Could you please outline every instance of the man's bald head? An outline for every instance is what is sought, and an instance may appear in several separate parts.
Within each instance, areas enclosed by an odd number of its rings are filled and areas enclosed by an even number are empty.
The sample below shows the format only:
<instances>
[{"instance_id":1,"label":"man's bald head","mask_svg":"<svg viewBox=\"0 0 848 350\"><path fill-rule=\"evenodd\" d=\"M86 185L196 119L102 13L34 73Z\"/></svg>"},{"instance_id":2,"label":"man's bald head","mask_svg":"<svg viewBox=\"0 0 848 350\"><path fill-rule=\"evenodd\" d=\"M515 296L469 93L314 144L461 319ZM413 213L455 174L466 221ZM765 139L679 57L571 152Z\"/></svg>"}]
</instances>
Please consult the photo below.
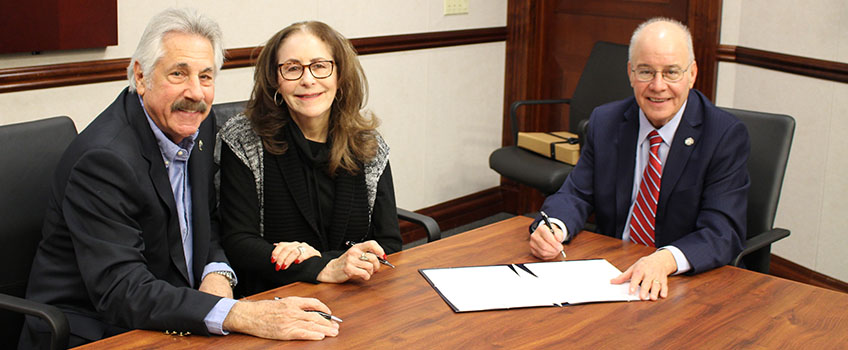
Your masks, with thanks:
<instances>
[{"instance_id":1,"label":"man's bald head","mask_svg":"<svg viewBox=\"0 0 848 350\"><path fill-rule=\"evenodd\" d=\"M687 26L676 20L662 17L654 17L639 25L634 31L631 37L628 55L628 60L633 61L634 51L643 34L648 34L649 40L655 40L662 34L680 35L687 49L690 61L694 61L695 59L691 33Z\"/></svg>"}]
</instances>

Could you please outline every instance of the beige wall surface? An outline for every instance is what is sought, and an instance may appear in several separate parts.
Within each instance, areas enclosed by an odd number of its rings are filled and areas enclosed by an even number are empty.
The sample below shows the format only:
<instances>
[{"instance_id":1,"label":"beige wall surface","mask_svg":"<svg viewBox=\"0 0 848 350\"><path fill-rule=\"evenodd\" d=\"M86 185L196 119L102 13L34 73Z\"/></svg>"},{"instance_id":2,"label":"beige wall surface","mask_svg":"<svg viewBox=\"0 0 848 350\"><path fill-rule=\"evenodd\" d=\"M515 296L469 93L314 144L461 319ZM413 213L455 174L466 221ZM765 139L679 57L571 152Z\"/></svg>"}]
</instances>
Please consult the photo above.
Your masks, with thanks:
<instances>
[{"instance_id":1,"label":"beige wall surface","mask_svg":"<svg viewBox=\"0 0 848 350\"><path fill-rule=\"evenodd\" d=\"M488 153L500 146L505 54L505 44L501 42L361 56L371 90L367 107L382 120L381 132L391 147L390 158L399 207L415 210L499 185L499 176L488 168ZM44 53L35 56L27 54L0 55L0 68L27 66L130 57L147 22L154 14L168 7L195 7L217 20L223 28L225 48L260 46L274 33L289 24L305 20L322 20L349 38L506 26L506 0L470 0L468 15L442 16L442 1L391 0L243 1L237 2L220 0L146 1L118 0L118 45L104 49ZM0 94L0 125L59 115L69 115L80 131L109 104L126 85L125 81L5 93ZM252 67L223 70L216 81L216 103L247 99L252 85Z\"/></svg>"},{"instance_id":2,"label":"beige wall surface","mask_svg":"<svg viewBox=\"0 0 848 350\"><path fill-rule=\"evenodd\" d=\"M848 266L843 255L848 249L848 236L844 233L848 224L848 176L848 139L844 136L848 131L848 84L834 82L732 63L720 63L716 101L718 105L790 115L796 119L796 129L775 225L792 230L791 236L774 245L773 253L814 270L844 281L848 281ZM844 0L824 0L805 2L786 0L724 0L721 43L827 60L848 63L848 3Z\"/></svg>"}]
</instances>

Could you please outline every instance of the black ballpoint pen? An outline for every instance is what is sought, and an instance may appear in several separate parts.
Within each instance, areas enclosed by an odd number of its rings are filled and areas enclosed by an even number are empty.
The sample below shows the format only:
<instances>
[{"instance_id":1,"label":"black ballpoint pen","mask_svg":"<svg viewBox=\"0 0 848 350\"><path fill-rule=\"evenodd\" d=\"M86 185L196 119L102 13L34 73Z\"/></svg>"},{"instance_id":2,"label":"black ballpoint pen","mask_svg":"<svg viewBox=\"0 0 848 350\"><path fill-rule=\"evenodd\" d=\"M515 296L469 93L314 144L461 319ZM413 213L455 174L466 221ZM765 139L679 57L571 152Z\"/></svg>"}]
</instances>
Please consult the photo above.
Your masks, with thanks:
<instances>
[{"instance_id":1,"label":"black ballpoint pen","mask_svg":"<svg viewBox=\"0 0 848 350\"><path fill-rule=\"evenodd\" d=\"M540 211L540 213L546 225L549 229L552 235L553 233L554 235L554 230L548 216L544 211ZM563 248L560 253L561 253L563 258L567 258Z\"/></svg>"},{"instance_id":2,"label":"black ballpoint pen","mask_svg":"<svg viewBox=\"0 0 848 350\"><path fill-rule=\"evenodd\" d=\"M324 318L328 320L331 320L339 323L343 322L343 320L337 317L318 310L304 310L307 312L312 312L317 313Z\"/></svg>"},{"instance_id":3,"label":"black ballpoint pen","mask_svg":"<svg viewBox=\"0 0 848 350\"><path fill-rule=\"evenodd\" d=\"M306 312L312 312L317 313L325 319L335 321L339 323L343 322L343 320L338 317L326 313L321 311L315 310L303 310ZM283 299L280 297L274 297L274 300L278 300Z\"/></svg>"},{"instance_id":4,"label":"black ballpoint pen","mask_svg":"<svg viewBox=\"0 0 848 350\"><path fill-rule=\"evenodd\" d=\"M375 255L380 263L384 265L388 266L394 269L396 267L385 259L381 257L375 253L369 251L365 253L370 253ZM347 241L346 244L349 247L353 247L354 243L350 241Z\"/></svg>"},{"instance_id":5,"label":"black ballpoint pen","mask_svg":"<svg viewBox=\"0 0 848 350\"><path fill-rule=\"evenodd\" d=\"M395 266L386 260L379 256L377 256L378 261L382 264L388 266L392 268L395 268Z\"/></svg>"}]
</instances>

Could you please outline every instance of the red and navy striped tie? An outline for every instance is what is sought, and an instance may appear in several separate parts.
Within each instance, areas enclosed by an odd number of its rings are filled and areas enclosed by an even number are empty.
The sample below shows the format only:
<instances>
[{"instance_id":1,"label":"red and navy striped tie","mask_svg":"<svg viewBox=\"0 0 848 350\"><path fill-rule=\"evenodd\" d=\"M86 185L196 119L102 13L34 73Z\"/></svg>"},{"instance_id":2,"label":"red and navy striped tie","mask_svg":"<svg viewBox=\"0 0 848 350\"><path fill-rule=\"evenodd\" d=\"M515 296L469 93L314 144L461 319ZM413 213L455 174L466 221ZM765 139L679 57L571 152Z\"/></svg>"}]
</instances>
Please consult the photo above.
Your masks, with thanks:
<instances>
[{"instance_id":1,"label":"red and navy striped tie","mask_svg":"<svg viewBox=\"0 0 848 350\"><path fill-rule=\"evenodd\" d=\"M655 217L661 181L662 165L658 153L659 147L663 140L655 129L648 134L648 138L650 143L650 155L647 164L644 169L642 178L629 225L630 231L630 239L634 242L655 248Z\"/></svg>"}]
</instances>

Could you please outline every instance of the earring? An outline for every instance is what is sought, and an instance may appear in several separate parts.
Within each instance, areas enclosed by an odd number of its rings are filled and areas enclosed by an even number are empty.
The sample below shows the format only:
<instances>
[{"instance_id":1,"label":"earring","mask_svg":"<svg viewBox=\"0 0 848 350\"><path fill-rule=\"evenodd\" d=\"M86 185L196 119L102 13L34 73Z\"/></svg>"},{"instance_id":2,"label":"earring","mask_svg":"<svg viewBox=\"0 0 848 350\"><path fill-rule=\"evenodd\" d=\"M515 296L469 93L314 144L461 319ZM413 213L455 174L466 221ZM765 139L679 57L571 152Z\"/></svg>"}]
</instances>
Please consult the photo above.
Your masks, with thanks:
<instances>
[{"instance_id":1,"label":"earring","mask_svg":"<svg viewBox=\"0 0 848 350\"><path fill-rule=\"evenodd\" d=\"M282 105L282 100L281 102L277 102L278 91L276 89L274 95L274 100L275 104L279 106L280 105Z\"/></svg>"}]
</instances>

